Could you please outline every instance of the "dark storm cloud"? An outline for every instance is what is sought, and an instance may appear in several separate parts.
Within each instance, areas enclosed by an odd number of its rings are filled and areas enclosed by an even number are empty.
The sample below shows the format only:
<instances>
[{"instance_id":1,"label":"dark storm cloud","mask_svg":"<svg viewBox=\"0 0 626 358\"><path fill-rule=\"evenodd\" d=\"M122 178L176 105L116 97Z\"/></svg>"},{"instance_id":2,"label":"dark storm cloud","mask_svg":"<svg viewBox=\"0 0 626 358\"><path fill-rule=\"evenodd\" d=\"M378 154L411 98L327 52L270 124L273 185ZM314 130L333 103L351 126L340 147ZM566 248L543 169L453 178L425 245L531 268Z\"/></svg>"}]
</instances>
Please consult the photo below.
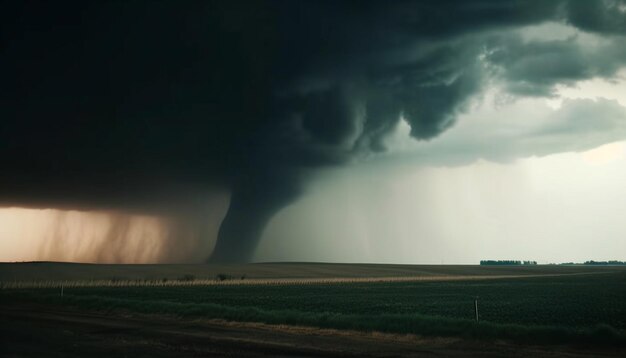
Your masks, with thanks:
<instances>
[{"instance_id":1,"label":"dark storm cloud","mask_svg":"<svg viewBox=\"0 0 626 358\"><path fill-rule=\"evenodd\" d=\"M411 126L411 135L417 139L432 139L454 124L457 115L483 87L486 80L485 54L514 93L519 84L530 83L529 92L543 92L559 81L599 75L618 68L590 67L567 42L555 46L514 43L493 47L489 42L498 32L551 20L565 22L599 33L619 34L623 17L616 2L593 6L595 19L587 21L578 9L583 1L495 1L406 1L296 1L122 2L83 3L17 2L2 5L2 87L0 137L1 162L0 199L6 203L41 206L129 207L142 211L160 210L173 205L187 213L201 206L191 193L205 185L224 187L232 192L230 209L224 221L214 256L216 260L247 260L252 255L259 235L274 213L298 197L308 172L322 166L342 164L371 151L384 151L383 140L403 116ZM552 61L571 58L571 63L551 73L532 72L533 62ZM542 59L531 58L536 51Z\"/></svg>"},{"instance_id":2,"label":"dark storm cloud","mask_svg":"<svg viewBox=\"0 0 626 358\"><path fill-rule=\"evenodd\" d=\"M577 27L585 31L596 32L611 34L626 34L626 1L622 0L612 0L592 1L578 0L569 2L565 5L568 22Z\"/></svg>"},{"instance_id":3,"label":"dark storm cloud","mask_svg":"<svg viewBox=\"0 0 626 358\"><path fill-rule=\"evenodd\" d=\"M456 131L446 133L445 137L426 146L417 147L410 151L387 154L387 158L382 158L371 163L387 170L402 169L419 165L450 166L466 165L481 159L501 163L509 163L517 159L537 156L541 157L557 153L586 151L605 144L626 139L626 108L614 100L600 99L566 99L558 110L536 111L537 101L530 104L519 104L511 109L485 113L481 116L475 114L467 119L475 122Z\"/></svg>"},{"instance_id":4,"label":"dark storm cloud","mask_svg":"<svg viewBox=\"0 0 626 358\"><path fill-rule=\"evenodd\" d=\"M497 70L500 77L505 80L508 89L515 94L530 96L549 96L554 94L554 85L571 85L578 81L596 77L611 78L621 68L626 64L626 42L624 38L605 39L595 44L587 44L577 36L573 36L566 39L541 42L525 42L519 36L511 35L495 39L491 45L485 60Z\"/></svg>"}]
</instances>

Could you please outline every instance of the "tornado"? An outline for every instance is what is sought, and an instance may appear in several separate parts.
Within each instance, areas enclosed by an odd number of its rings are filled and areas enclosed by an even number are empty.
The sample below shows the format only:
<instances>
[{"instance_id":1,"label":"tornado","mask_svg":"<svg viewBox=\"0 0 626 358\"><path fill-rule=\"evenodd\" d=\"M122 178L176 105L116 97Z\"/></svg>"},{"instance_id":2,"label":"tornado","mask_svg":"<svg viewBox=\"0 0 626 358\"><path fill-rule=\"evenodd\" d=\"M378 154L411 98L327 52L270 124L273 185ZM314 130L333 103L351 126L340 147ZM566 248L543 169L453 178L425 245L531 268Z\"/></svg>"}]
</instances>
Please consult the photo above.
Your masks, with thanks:
<instances>
[{"instance_id":1,"label":"tornado","mask_svg":"<svg viewBox=\"0 0 626 358\"><path fill-rule=\"evenodd\" d=\"M216 245L209 261L213 263L243 263L251 261L258 243L267 224L276 213L297 199L300 193L300 183L294 179L288 180L278 175L284 175L276 173L275 177L269 174L265 176L258 176L251 178L241 178L232 190L229 209L219 229Z\"/></svg>"},{"instance_id":2,"label":"tornado","mask_svg":"<svg viewBox=\"0 0 626 358\"><path fill-rule=\"evenodd\" d=\"M5 2L0 10L3 40L0 107L0 206L118 211L172 216L211 243L217 230L217 241L208 262L250 262L265 228L275 215L299 199L318 170L334 166L344 166L385 153L385 140L404 119L414 140L434 141L449 128L489 83L499 82L512 94L539 95L550 93L558 82L569 83L619 70L620 44L603 55L601 68L590 67L586 58L575 60L572 66L525 66L536 60L585 54L572 41L534 45L512 30L554 21L592 33L624 34L622 16L613 2L551 1L540 2L468 1L284 1L280 0L240 1L215 0L199 2L161 2L154 4L115 2ZM208 234L204 224L222 219L207 210L203 198L220 197L228 191L231 201L219 229ZM542 54L531 61L518 61L532 51ZM593 14L593 21L581 21L580 14Z\"/></svg>"}]
</instances>

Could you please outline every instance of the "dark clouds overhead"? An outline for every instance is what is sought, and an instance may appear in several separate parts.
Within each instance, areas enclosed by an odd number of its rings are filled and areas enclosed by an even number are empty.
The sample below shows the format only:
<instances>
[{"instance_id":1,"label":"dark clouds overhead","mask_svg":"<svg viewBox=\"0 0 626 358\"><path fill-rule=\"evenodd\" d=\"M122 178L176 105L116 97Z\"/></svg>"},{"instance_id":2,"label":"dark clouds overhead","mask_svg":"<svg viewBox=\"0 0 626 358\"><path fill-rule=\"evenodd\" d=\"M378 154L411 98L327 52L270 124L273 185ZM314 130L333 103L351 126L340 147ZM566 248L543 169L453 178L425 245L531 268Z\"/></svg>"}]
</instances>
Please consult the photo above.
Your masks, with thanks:
<instances>
[{"instance_id":1,"label":"dark clouds overhead","mask_svg":"<svg viewBox=\"0 0 626 358\"><path fill-rule=\"evenodd\" d=\"M586 151L611 142L626 140L626 108L614 100L602 99L565 99L557 110L551 108L534 98L526 101L520 101L497 108L485 108L469 114L459 121L458 125L433 142L426 144L413 141L407 143L407 138L397 133L386 141L390 144L390 151L371 161L372 165L383 170L403 170L421 165L442 166L454 166L467 165L481 159L501 163L510 163L520 158L541 157L557 153Z\"/></svg>"},{"instance_id":2,"label":"dark clouds overhead","mask_svg":"<svg viewBox=\"0 0 626 358\"><path fill-rule=\"evenodd\" d=\"M524 42L519 35L509 35L494 38L485 58L488 64L493 66L499 76L507 83L507 88L511 93L524 96L550 96L554 94L554 86L559 85L572 85L579 81L597 77L610 79L626 62L626 40L622 37L602 40L598 43L585 43L592 41L575 35L565 39L540 42Z\"/></svg>"},{"instance_id":3,"label":"dark clouds overhead","mask_svg":"<svg viewBox=\"0 0 626 358\"><path fill-rule=\"evenodd\" d=\"M624 15L626 11L626 2L622 0L609 0L595 1L574 0L564 4L567 22L585 31L596 32L610 34L620 34L622 35L626 33L626 18Z\"/></svg>"},{"instance_id":4,"label":"dark clouds overhead","mask_svg":"<svg viewBox=\"0 0 626 358\"><path fill-rule=\"evenodd\" d=\"M159 212L172 205L191 213L199 205L193 191L217 186L232 190L231 208L222 227L215 257L221 260L246 260L252 255L259 234L274 213L297 197L310 169L345 163L368 152L384 150L383 139L403 116L410 125L413 138L431 140L454 124L457 116L493 77L506 82L513 95L549 95L554 85L615 73L624 63L623 37L625 1L404 1L231 1L177 2L2 2L2 35L0 125L0 202L11 205L109 207ZM608 38L602 53L586 53L574 39L529 44L502 32L549 21L561 22Z\"/></svg>"}]
</instances>

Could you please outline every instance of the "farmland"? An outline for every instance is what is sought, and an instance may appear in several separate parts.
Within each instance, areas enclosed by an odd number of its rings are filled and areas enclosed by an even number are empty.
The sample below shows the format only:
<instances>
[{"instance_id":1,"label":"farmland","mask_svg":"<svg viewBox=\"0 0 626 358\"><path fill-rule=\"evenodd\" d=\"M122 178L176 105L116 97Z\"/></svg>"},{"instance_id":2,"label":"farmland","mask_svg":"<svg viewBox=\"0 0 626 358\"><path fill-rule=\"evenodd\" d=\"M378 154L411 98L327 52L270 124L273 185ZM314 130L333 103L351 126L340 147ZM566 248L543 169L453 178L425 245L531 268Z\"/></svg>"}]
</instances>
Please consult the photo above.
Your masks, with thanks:
<instances>
[{"instance_id":1,"label":"farmland","mask_svg":"<svg viewBox=\"0 0 626 358\"><path fill-rule=\"evenodd\" d=\"M397 334L411 334L479 339L504 339L524 343L580 343L605 346L624 346L626 340L626 269L622 267L572 267L550 266L522 267L340 265L319 264L259 264L211 268L205 265L196 269L171 267L159 272L153 267L153 277L169 277L165 286L157 278L140 280L131 269L127 277L110 285L88 287L66 285L61 298L60 287L7 289L0 291L0 303L26 302L92 311L166 315L188 319L223 319L231 321L292 325L367 332L376 331ZM57 284L61 282L69 283L72 278L68 271L60 282L46 272L41 279ZM107 268L93 264L94 271L95 279L106 279ZM194 280L176 280L183 272L194 272ZM217 272L230 272L223 282L211 277ZM20 278L14 264L12 273L4 272L0 277ZM475 322L474 300L478 300L480 324ZM25 270L26 282L32 282L31 273ZM86 280L86 276L74 276L75 280Z\"/></svg>"},{"instance_id":2,"label":"farmland","mask_svg":"<svg viewBox=\"0 0 626 358\"><path fill-rule=\"evenodd\" d=\"M498 266L454 265L349 264L329 263L268 263L246 264L145 264L141 265L60 263L48 262L29 262L25 263L0 263L0 282L57 281L116 280L174 280L190 274L197 279L213 279L221 272L233 277L244 276L248 279L314 279L347 278L426 277L439 276L478 276L482 277L504 275L538 275L580 273L590 272L589 268L578 266ZM592 272L615 271L615 267L597 267Z\"/></svg>"}]
</instances>

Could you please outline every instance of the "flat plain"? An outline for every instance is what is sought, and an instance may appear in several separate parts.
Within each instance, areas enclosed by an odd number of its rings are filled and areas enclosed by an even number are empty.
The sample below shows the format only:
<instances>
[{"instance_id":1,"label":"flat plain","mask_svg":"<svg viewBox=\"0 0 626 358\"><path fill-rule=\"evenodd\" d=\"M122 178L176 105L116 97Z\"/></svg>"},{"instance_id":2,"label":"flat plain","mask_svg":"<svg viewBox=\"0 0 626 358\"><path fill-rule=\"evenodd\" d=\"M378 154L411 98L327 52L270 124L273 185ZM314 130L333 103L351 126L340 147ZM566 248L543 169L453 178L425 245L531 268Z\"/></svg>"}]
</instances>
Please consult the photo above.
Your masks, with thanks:
<instances>
[{"instance_id":1,"label":"flat plain","mask_svg":"<svg viewBox=\"0 0 626 358\"><path fill-rule=\"evenodd\" d=\"M520 356L539 350L559 352L567 356L623 356L626 342L626 266L453 266L279 263L236 265L100 265L45 263L0 264L1 299L3 319L21 328L6 332L2 336L54 336L55 328L44 334L32 334L33 327L65 327L83 316L81 332L101 329L89 325L123 325L132 321L135 326L128 331L113 330L104 334L58 338L74 340L115 348L113 342L137 340L151 342L155 339L136 334L154 325L182 332L190 324L203 326L199 330L214 338L223 343L213 355L228 355L242 345L249 348L236 355L248 356L277 354L269 345L289 341L290 350L280 353L285 356L332 355L338 352L363 354L362 347L383 355L401 349L393 355L412 356L422 348L434 354L457 352L453 355L502 355L509 350ZM149 355L202 352L202 343L194 342L187 351L170 336L166 347L143 344ZM25 346L17 337L7 346L10 353L19 357ZM230 338L242 336L249 338L258 335L265 337L251 346ZM333 342L320 343L311 351L311 342L322 337ZM149 335L163 336L167 334L159 331ZM29 343L27 351L37 352ZM476 303L480 319L476 323Z\"/></svg>"}]
</instances>

